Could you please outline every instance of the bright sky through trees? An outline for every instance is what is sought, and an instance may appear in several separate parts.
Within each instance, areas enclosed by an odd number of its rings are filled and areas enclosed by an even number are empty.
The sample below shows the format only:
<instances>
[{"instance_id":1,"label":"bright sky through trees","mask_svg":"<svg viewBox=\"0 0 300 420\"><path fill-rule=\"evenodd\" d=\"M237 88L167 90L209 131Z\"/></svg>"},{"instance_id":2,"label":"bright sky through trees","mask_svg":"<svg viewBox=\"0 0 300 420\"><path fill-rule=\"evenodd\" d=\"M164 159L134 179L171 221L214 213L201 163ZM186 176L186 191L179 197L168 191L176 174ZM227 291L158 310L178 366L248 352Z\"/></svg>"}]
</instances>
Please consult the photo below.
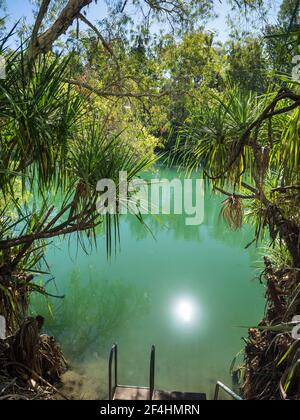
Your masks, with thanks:
<instances>
[{"instance_id":1,"label":"bright sky through trees","mask_svg":"<svg viewBox=\"0 0 300 420\"><path fill-rule=\"evenodd\" d=\"M216 14L217 12L218 17L206 25L206 28L217 33L219 40L223 42L227 40L229 33L227 25L227 16L230 12L230 8L227 1L214 0ZM23 17L29 22L33 20L32 7L30 0L7 0L7 11L5 12L10 18L11 24ZM94 3L87 8L87 15L90 20L94 22L102 20L106 13L107 7L104 1L101 1L96 4ZM268 19L270 22L274 22L278 9L279 2L275 0L273 8L270 9L270 14ZM1 15L4 14L2 10Z\"/></svg>"}]
</instances>

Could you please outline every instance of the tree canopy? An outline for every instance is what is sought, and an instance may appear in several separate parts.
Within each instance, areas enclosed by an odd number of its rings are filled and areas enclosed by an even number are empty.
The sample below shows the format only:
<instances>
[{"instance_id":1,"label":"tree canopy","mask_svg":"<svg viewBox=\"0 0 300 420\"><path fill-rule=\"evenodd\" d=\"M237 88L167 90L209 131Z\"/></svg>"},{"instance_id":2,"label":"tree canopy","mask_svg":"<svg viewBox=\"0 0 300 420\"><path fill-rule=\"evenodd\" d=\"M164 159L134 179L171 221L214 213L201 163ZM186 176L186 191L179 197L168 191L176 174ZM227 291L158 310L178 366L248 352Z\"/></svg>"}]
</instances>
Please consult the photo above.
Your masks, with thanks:
<instances>
[{"instance_id":1,"label":"tree canopy","mask_svg":"<svg viewBox=\"0 0 300 420\"><path fill-rule=\"evenodd\" d=\"M267 5L259 0L231 1L230 5L235 14L257 21L260 30L245 30L237 24L232 26L228 41L222 42L204 24L216 13L212 0L117 0L107 2L107 13L100 21L88 20L88 6L104 4L98 0L34 0L34 22L27 23L18 34L18 26L6 31L4 18L1 30L6 33L0 45L0 52L7 62L6 78L0 81L0 312L7 318L9 331L14 334L26 317L30 294L33 290L47 296L47 289L34 281L34 276L46 270L45 250L57 236L75 235L83 249L97 245L97 236L106 235L106 251L110 254L120 239L120 213L102 215L97 212L97 182L105 177L116 181L120 171L127 171L131 180L153 166L162 151L183 170L201 172L211 188L226 197L220 212L231 229L241 229L245 220L255 225L254 245L262 238L270 238L271 247L277 256L274 262L269 255L265 260L267 307L265 318L258 329L250 330L246 353L247 374L244 383L244 393L249 398L297 398L295 358L299 349L286 334L278 349L278 331L291 326L292 317L299 312L300 226L299 212L300 170L299 152L300 106L299 80L292 80L293 58L299 54L299 1L283 0L276 23L266 25ZM278 372L278 382L266 383L260 376L270 377L270 371ZM9 41L19 35L18 45L13 49ZM121 200L117 190L118 209Z\"/></svg>"}]
</instances>

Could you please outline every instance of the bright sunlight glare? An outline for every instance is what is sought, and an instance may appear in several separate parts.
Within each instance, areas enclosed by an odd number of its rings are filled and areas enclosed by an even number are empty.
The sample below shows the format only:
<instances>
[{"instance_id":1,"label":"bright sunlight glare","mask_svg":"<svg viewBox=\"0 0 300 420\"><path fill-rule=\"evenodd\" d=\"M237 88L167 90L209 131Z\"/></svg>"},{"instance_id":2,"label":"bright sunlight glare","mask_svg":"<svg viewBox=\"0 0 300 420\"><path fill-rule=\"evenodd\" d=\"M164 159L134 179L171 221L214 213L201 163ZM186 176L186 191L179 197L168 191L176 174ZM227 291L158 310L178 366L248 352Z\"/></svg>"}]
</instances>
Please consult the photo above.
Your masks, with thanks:
<instances>
[{"instance_id":1,"label":"bright sunlight glare","mask_svg":"<svg viewBox=\"0 0 300 420\"><path fill-rule=\"evenodd\" d=\"M197 309L195 304L192 300L185 298L181 298L175 302L174 309L175 314L177 318L181 323L186 324L190 324L195 320L196 316L196 309Z\"/></svg>"}]
</instances>

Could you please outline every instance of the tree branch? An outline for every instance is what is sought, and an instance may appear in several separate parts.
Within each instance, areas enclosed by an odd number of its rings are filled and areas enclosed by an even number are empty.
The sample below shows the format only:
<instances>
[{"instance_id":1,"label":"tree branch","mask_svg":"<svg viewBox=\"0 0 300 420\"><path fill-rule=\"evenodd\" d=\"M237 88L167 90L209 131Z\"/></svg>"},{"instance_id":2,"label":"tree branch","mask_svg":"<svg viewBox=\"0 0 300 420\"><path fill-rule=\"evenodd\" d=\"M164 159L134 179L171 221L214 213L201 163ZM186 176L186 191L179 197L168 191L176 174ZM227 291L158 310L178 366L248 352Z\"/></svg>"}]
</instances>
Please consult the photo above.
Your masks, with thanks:
<instances>
[{"instance_id":1,"label":"tree branch","mask_svg":"<svg viewBox=\"0 0 300 420\"><path fill-rule=\"evenodd\" d=\"M60 14L58 18L50 28L43 33L37 37L36 42L30 46L28 53L29 59L32 60L36 59L41 53L46 53L50 51L52 47L54 42L59 38L59 36L66 32L68 28L72 25L73 21L76 19L83 8L92 3L92 0L69 0L67 4Z\"/></svg>"},{"instance_id":2,"label":"tree branch","mask_svg":"<svg viewBox=\"0 0 300 420\"><path fill-rule=\"evenodd\" d=\"M229 197L233 197L233 196L240 199L244 200L251 199L257 199L258 197L258 195L256 194L251 196L243 195L232 193L230 193L216 186L214 186L214 189Z\"/></svg>"},{"instance_id":3,"label":"tree branch","mask_svg":"<svg viewBox=\"0 0 300 420\"><path fill-rule=\"evenodd\" d=\"M128 2L128 0L125 0L123 5L121 9L121 13L123 13L124 12Z\"/></svg>"},{"instance_id":4,"label":"tree branch","mask_svg":"<svg viewBox=\"0 0 300 420\"><path fill-rule=\"evenodd\" d=\"M258 196L260 195L259 191L254 187L247 184L248 183L242 182L241 184L243 188L244 188L250 191L254 194Z\"/></svg>"},{"instance_id":5,"label":"tree branch","mask_svg":"<svg viewBox=\"0 0 300 420\"><path fill-rule=\"evenodd\" d=\"M279 193L286 193L288 191L297 190L295 191L300 191L300 186L298 185L294 185L290 186L287 186L279 187L272 189L272 193L278 192Z\"/></svg>"},{"instance_id":6,"label":"tree branch","mask_svg":"<svg viewBox=\"0 0 300 420\"><path fill-rule=\"evenodd\" d=\"M293 93L293 92L285 90L281 90L276 97L265 109L262 113L248 128L244 133L239 141L236 143L233 155L230 160L225 169L220 174L212 176L208 175L210 179L215 180L219 179L226 175L226 174L234 164L242 152L245 145L249 139L254 129L258 131L264 121L271 118L276 115L283 114L291 111L297 108L300 104L300 96ZM287 99L291 100L295 103L286 107L276 110L275 109L276 105L280 102Z\"/></svg>"},{"instance_id":7,"label":"tree branch","mask_svg":"<svg viewBox=\"0 0 300 420\"><path fill-rule=\"evenodd\" d=\"M23 245L24 247L20 252L21 255L37 240L47 239L72 233L84 231L95 228L100 223L96 221L100 214L96 213L96 204L94 203L84 207L80 213L68 217L66 221L62 221L56 227L55 225L68 211L72 206L73 202L62 208L50 222L48 220L54 208L53 206L48 210L45 216L35 229L35 232L14 238L0 241L0 250L3 250Z\"/></svg>"},{"instance_id":8,"label":"tree branch","mask_svg":"<svg viewBox=\"0 0 300 420\"><path fill-rule=\"evenodd\" d=\"M42 23L48 11L48 10L51 0L43 0L38 13L33 30L31 39L30 43L31 45L35 45L37 41L38 33L42 25Z\"/></svg>"},{"instance_id":9,"label":"tree branch","mask_svg":"<svg viewBox=\"0 0 300 420\"><path fill-rule=\"evenodd\" d=\"M161 98L165 96L167 96L174 92L167 91L159 93L143 92L139 93L129 92L114 92L104 91L90 85L84 82L79 81L77 80L69 79L65 81L67 82L66 83L80 87L89 91L101 97L115 97L120 98L124 97L133 98Z\"/></svg>"},{"instance_id":10,"label":"tree branch","mask_svg":"<svg viewBox=\"0 0 300 420\"><path fill-rule=\"evenodd\" d=\"M73 233L78 232L87 231L87 230L95 228L96 224L93 222L90 223L76 224L66 227L62 227L60 226L54 229L47 232L43 231L43 232L34 233L29 235L25 235L21 237L13 239L8 240L0 241L0 249L3 250L30 243L31 244L37 240L48 239Z\"/></svg>"},{"instance_id":11,"label":"tree branch","mask_svg":"<svg viewBox=\"0 0 300 420\"><path fill-rule=\"evenodd\" d=\"M117 59L112 49L106 41L103 36L97 28L97 27L90 22L85 16L80 13L78 16L80 20L86 24L88 26L94 31L104 47L107 50L114 60L118 67L119 69L119 64Z\"/></svg>"}]
</instances>

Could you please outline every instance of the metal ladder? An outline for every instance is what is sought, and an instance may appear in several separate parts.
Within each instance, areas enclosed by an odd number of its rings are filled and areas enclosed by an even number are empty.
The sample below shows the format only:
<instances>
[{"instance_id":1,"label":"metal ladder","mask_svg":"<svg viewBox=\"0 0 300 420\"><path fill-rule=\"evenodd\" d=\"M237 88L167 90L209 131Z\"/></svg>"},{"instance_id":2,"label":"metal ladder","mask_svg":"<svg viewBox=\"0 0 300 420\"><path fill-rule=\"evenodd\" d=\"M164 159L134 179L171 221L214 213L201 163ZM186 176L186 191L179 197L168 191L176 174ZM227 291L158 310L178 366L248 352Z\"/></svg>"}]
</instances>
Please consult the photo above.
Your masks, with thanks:
<instances>
[{"instance_id":1,"label":"metal ladder","mask_svg":"<svg viewBox=\"0 0 300 420\"><path fill-rule=\"evenodd\" d=\"M243 399L228 387L221 382L218 381L216 385L215 391L214 398L215 401L219 399L219 394L221 388L226 394L227 394L235 400L238 401L242 401Z\"/></svg>"},{"instance_id":2,"label":"metal ladder","mask_svg":"<svg viewBox=\"0 0 300 420\"><path fill-rule=\"evenodd\" d=\"M118 382L118 348L117 344L114 344L111 349L109 359L108 369L109 381L108 387L109 395L109 400L114 400L118 391L123 391L123 396L127 394L128 398L125 399L136 399L131 397L135 394L139 393L142 398L146 400L160 399L194 399L193 397L197 395L202 400L206 399L205 394L181 393L173 393L162 391L155 391L155 371L156 349L154 345L151 347L150 360L149 387L137 387L120 385ZM221 382L217 382L214 396L214 400L218 400L220 391L222 390L235 400L239 401L244 400L228 387ZM114 378L114 384L113 381L113 376Z\"/></svg>"},{"instance_id":3,"label":"metal ladder","mask_svg":"<svg viewBox=\"0 0 300 420\"><path fill-rule=\"evenodd\" d=\"M114 344L111 349L109 359L108 373L109 377L109 400L113 400L116 393L117 388L120 387L130 389L134 388L129 386L127 387L119 385L118 380L118 348L117 344ZM149 400L153 399L155 383L155 356L156 352L154 344L151 348L150 359L149 387L150 388L139 388L145 390L149 390ZM113 375L114 377L114 385L113 382Z\"/></svg>"}]
</instances>

